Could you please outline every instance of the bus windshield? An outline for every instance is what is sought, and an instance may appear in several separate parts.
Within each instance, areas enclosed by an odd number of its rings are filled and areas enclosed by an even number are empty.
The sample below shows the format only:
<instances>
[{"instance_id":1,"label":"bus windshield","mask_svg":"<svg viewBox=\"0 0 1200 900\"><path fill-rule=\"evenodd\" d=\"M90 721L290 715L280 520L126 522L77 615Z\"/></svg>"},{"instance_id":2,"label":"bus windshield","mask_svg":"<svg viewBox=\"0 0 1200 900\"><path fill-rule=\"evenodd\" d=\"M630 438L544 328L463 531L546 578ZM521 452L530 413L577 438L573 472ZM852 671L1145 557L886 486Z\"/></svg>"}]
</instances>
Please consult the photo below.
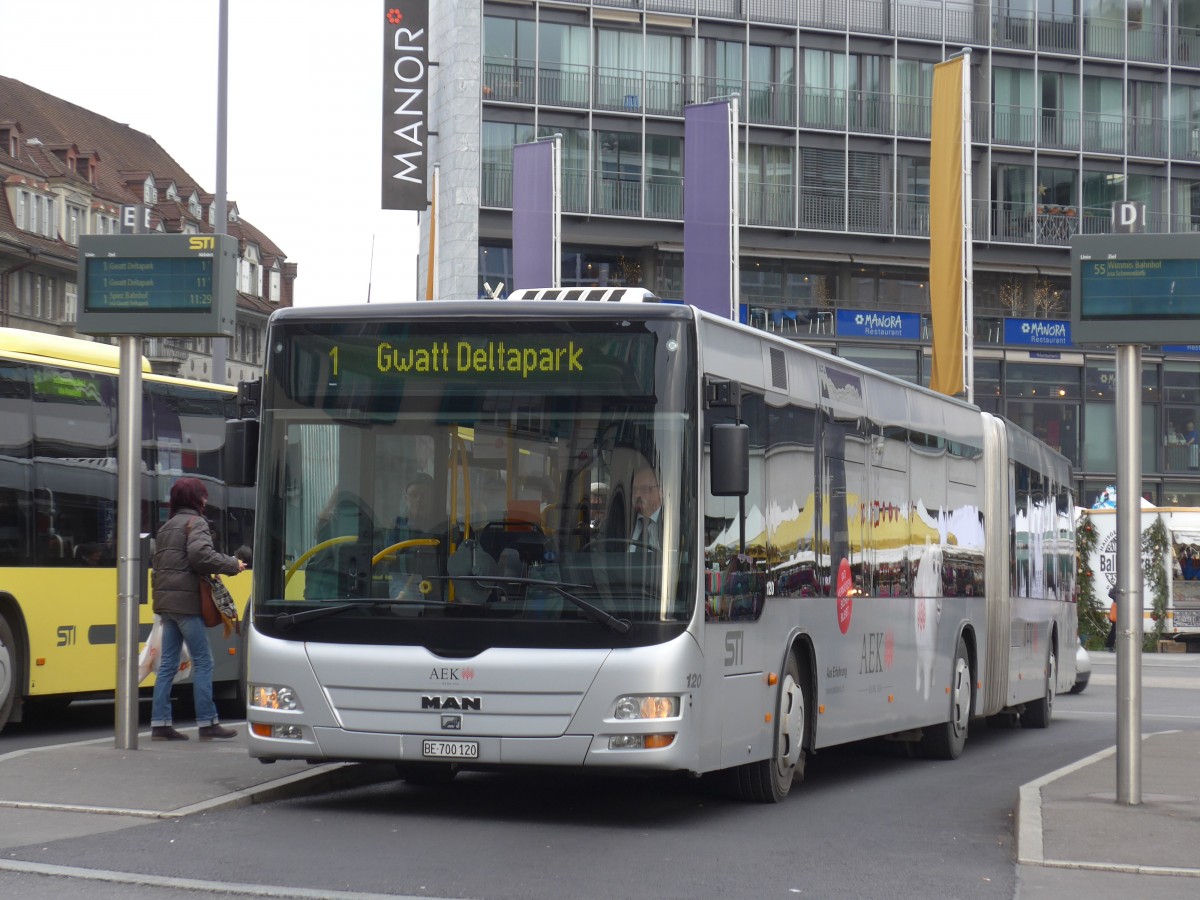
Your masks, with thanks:
<instances>
[{"instance_id":1,"label":"bus windshield","mask_svg":"<svg viewBox=\"0 0 1200 900\"><path fill-rule=\"evenodd\" d=\"M621 316L539 320L419 318L405 321L281 320L272 324L272 357L263 397L263 489L262 530L278 567L255 573L255 625L269 635L300 640L422 644L443 652L476 652L488 646L617 646L666 640L690 621L695 595L696 475L694 369L690 333L679 319Z\"/></svg>"}]
</instances>

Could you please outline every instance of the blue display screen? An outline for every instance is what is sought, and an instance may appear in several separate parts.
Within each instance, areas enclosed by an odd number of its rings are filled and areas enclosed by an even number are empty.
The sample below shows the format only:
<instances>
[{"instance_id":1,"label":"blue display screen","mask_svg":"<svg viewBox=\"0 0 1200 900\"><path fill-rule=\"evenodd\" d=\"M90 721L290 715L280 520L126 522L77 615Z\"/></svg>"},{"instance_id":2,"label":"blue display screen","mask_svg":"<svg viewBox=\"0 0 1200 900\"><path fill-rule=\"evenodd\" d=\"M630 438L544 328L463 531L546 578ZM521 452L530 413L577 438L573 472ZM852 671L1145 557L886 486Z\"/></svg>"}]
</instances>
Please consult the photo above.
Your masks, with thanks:
<instances>
[{"instance_id":1,"label":"blue display screen","mask_svg":"<svg viewBox=\"0 0 1200 900\"><path fill-rule=\"evenodd\" d=\"M214 261L211 256L187 257L102 257L86 259L86 309L90 311L122 311L161 310L207 312L212 308L214 284L213 273Z\"/></svg>"},{"instance_id":2,"label":"blue display screen","mask_svg":"<svg viewBox=\"0 0 1200 900\"><path fill-rule=\"evenodd\" d=\"M1079 310L1081 320L1126 320L1200 318L1200 259L1167 258L1111 259L1083 260L1080 265Z\"/></svg>"}]
</instances>

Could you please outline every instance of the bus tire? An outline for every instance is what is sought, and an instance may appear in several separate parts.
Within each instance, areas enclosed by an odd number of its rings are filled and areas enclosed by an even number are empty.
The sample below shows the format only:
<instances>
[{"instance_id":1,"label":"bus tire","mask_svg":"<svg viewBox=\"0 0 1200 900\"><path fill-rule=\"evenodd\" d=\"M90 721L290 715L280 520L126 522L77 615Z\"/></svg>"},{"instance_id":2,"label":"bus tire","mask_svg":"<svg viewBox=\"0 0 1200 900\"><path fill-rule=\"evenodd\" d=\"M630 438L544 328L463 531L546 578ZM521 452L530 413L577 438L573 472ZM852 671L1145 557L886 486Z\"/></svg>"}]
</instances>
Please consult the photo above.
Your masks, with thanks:
<instances>
[{"instance_id":1,"label":"bus tire","mask_svg":"<svg viewBox=\"0 0 1200 900\"><path fill-rule=\"evenodd\" d=\"M794 781L802 780L805 766L810 694L809 679L803 676L796 656L790 653L780 684L775 724L773 752L770 758L736 767L730 773L731 785L736 796L745 801L763 803L778 803L787 796Z\"/></svg>"},{"instance_id":2,"label":"bus tire","mask_svg":"<svg viewBox=\"0 0 1200 900\"><path fill-rule=\"evenodd\" d=\"M8 723L21 691L22 670L21 649L16 640L12 629L6 618L0 613L0 731Z\"/></svg>"},{"instance_id":3,"label":"bus tire","mask_svg":"<svg viewBox=\"0 0 1200 900\"><path fill-rule=\"evenodd\" d=\"M967 737L973 701L972 680L966 641L960 634L957 642L950 694L949 720L924 729L920 747L923 755L928 758L950 760L957 759L963 751Z\"/></svg>"},{"instance_id":4,"label":"bus tire","mask_svg":"<svg viewBox=\"0 0 1200 900\"><path fill-rule=\"evenodd\" d=\"M1052 644L1047 662L1045 685L1042 697L1026 705L1020 716L1022 726L1026 728L1047 728L1052 720L1053 706L1057 676L1057 654Z\"/></svg>"}]
</instances>

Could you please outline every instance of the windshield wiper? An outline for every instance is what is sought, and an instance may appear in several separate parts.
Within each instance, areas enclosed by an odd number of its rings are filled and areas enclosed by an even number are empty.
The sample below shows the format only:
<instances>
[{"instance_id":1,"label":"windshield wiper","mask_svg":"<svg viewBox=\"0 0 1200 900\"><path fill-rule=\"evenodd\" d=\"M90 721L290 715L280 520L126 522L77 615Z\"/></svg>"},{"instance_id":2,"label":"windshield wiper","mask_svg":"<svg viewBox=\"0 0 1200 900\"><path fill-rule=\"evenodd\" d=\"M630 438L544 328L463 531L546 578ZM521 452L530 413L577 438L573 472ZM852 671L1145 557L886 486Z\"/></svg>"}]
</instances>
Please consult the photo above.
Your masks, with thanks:
<instances>
[{"instance_id":1,"label":"windshield wiper","mask_svg":"<svg viewBox=\"0 0 1200 900\"><path fill-rule=\"evenodd\" d=\"M275 626L281 630L287 630L299 622L313 620L341 613L347 610L365 607L370 604L357 602L330 606L325 606L292 613L278 613L273 619Z\"/></svg>"},{"instance_id":2,"label":"windshield wiper","mask_svg":"<svg viewBox=\"0 0 1200 900\"><path fill-rule=\"evenodd\" d=\"M338 614L351 609L385 606L447 606L446 602L441 600L407 599L393 598L354 602L308 609L293 613L278 613L273 618L274 625L281 630L288 630L296 623L318 619ZM464 606L478 606L482 604L463 602L455 605Z\"/></svg>"},{"instance_id":3,"label":"windshield wiper","mask_svg":"<svg viewBox=\"0 0 1200 900\"><path fill-rule=\"evenodd\" d=\"M523 577L464 575L462 576L437 576L453 581L461 581L475 583L491 587L499 587L504 584L516 584L550 588L579 608L590 618L597 622L605 625L618 634L626 634L632 629L631 620L616 617L599 607L567 590L567 588L585 588L589 585L557 582Z\"/></svg>"}]
</instances>

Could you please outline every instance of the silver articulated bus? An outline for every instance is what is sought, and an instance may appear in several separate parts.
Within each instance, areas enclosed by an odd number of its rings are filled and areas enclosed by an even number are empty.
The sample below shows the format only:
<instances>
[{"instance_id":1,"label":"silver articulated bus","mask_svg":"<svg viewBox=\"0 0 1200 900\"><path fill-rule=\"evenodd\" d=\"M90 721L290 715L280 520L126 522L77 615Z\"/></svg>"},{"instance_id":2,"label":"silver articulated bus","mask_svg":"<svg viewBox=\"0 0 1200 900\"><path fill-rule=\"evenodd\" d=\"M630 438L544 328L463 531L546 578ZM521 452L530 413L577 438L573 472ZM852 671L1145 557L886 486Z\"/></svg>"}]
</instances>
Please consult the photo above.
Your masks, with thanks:
<instances>
[{"instance_id":1,"label":"silver articulated bus","mask_svg":"<svg viewBox=\"0 0 1200 900\"><path fill-rule=\"evenodd\" d=\"M1049 724L1055 692L1073 684L1076 633L1074 510L1067 460L1017 427L967 405L790 341L635 291L629 299L576 290L530 299L279 310L271 317L262 400L252 617L248 640L249 752L260 759L393 760L408 780L445 781L461 767L546 766L709 773L747 800L778 802L803 773L806 753L878 735L913 741L930 757L957 758L973 719L1003 714L1036 728Z\"/></svg>"}]
</instances>

